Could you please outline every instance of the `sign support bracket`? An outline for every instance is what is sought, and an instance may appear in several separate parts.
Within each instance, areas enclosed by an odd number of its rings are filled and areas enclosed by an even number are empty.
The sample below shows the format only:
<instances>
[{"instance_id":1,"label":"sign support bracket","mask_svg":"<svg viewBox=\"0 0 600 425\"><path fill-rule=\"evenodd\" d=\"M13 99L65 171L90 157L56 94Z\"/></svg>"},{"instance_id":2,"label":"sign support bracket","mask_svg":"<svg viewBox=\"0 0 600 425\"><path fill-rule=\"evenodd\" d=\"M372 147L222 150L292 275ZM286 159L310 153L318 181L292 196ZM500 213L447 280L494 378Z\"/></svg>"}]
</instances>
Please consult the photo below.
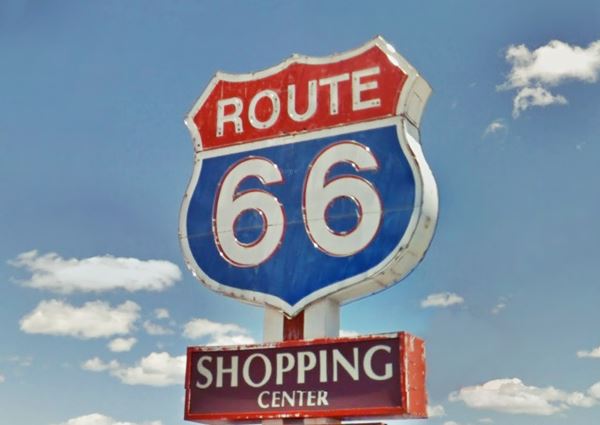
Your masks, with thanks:
<instances>
[{"instance_id":1,"label":"sign support bracket","mask_svg":"<svg viewBox=\"0 0 600 425\"><path fill-rule=\"evenodd\" d=\"M340 329L340 303L330 298L324 298L308 306L294 317L289 318L282 311L270 306L265 306L264 316L263 339L265 343L302 339L307 340L319 338L338 338ZM332 418L307 418L302 420L290 419L271 419L262 421L262 425L285 425L297 424L312 425L340 425L342 421Z\"/></svg>"}]
</instances>

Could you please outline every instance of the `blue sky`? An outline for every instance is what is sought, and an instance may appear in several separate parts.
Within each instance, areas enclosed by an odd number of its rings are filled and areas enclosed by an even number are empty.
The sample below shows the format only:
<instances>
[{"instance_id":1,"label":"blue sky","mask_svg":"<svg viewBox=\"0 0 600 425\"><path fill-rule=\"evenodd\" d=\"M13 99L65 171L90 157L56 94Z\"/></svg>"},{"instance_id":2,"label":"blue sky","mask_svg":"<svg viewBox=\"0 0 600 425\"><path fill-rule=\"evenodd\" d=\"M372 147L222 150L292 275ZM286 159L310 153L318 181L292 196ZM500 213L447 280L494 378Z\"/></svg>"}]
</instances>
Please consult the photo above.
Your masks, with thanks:
<instances>
[{"instance_id":1,"label":"blue sky","mask_svg":"<svg viewBox=\"0 0 600 425\"><path fill-rule=\"evenodd\" d=\"M321 56L354 48L380 34L419 70L434 89L422 121L421 140L441 193L438 230L424 262L405 280L385 292L342 307L342 330L363 334L406 329L426 339L429 395L434 417L422 423L457 425L486 423L518 425L556 424L587 425L600 420L600 362L598 236L600 157L600 5L595 1L462 2L234 2L110 0L92 2L2 0L0 10L0 422L13 425L183 425L182 356L187 345L262 340L262 310L216 294L200 285L184 267L177 237L179 206L192 170L193 150L183 118L216 71L249 72L272 66L294 53Z\"/></svg>"}]
</instances>

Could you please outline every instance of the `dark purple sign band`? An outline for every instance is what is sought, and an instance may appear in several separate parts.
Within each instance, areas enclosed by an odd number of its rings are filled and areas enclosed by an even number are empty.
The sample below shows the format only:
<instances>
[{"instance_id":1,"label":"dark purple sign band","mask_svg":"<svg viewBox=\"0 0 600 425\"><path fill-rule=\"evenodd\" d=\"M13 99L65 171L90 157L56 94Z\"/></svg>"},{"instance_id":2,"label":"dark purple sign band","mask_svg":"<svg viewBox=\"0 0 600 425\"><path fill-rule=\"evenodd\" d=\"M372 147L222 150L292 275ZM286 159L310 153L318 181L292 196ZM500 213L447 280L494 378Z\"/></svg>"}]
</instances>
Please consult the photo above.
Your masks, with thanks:
<instances>
[{"instance_id":1,"label":"dark purple sign band","mask_svg":"<svg viewBox=\"0 0 600 425\"><path fill-rule=\"evenodd\" d=\"M408 404L407 367L420 370L415 375L424 377L424 360L422 341L405 333L338 339L325 339L310 341L288 341L274 344L236 347L188 347L186 382L186 419L202 421L213 420L245 421L273 418L306 417L373 417L420 416L419 412L410 412ZM407 354L411 354L417 361L407 361Z\"/></svg>"}]
</instances>

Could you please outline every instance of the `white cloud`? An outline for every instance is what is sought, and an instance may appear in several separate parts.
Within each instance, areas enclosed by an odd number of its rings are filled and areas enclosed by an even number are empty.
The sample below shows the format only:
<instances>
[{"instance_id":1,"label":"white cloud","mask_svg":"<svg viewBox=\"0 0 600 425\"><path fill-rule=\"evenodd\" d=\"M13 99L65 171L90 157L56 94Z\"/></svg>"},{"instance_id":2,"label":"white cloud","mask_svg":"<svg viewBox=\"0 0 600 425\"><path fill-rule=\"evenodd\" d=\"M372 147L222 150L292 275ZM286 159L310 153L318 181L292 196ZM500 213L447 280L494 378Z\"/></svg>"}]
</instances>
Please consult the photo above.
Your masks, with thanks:
<instances>
[{"instance_id":1,"label":"white cloud","mask_svg":"<svg viewBox=\"0 0 600 425\"><path fill-rule=\"evenodd\" d=\"M501 302L492 308L491 313L495 315L499 314L500 312L506 308L506 303L502 302Z\"/></svg>"},{"instance_id":2,"label":"white cloud","mask_svg":"<svg viewBox=\"0 0 600 425\"><path fill-rule=\"evenodd\" d=\"M596 83L600 74L600 40L593 42L586 47L571 45L558 40L552 40L547 44L531 51L524 45L512 45L507 49L505 59L512 65L506 81L497 88L501 90L517 89L517 94L514 100L513 114L515 118L530 106L545 106L553 104L567 104L567 99L560 95L554 95L549 91L549 87L554 87L566 81L580 81L590 83Z\"/></svg>"},{"instance_id":3,"label":"white cloud","mask_svg":"<svg viewBox=\"0 0 600 425\"><path fill-rule=\"evenodd\" d=\"M460 424L454 421L447 421L442 424L444 425L460 425Z\"/></svg>"},{"instance_id":4,"label":"white cloud","mask_svg":"<svg viewBox=\"0 0 600 425\"><path fill-rule=\"evenodd\" d=\"M133 337L129 338L117 338L109 342L108 345L109 350L113 352L125 352L130 351L137 341L137 339Z\"/></svg>"},{"instance_id":5,"label":"white cloud","mask_svg":"<svg viewBox=\"0 0 600 425\"><path fill-rule=\"evenodd\" d=\"M182 385L185 377L186 357L185 355L175 357L166 352L152 352L147 356L142 358L132 366L122 365L114 359L107 363L96 357L88 360L81 365L82 369L94 372L107 372L111 375L119 379L122 383L130 385L145 385L159 387L174 385Z\"/></svg>"},{"instance_id":6,"label":"white cloud","mask_svg":"<svg viewBox=\"0 0 600 425\"><path fill-rule=\"evenodd\" d=\"M341 337L345 337L349 338L358 337L359 335L358 331L348 330L341 329L339 333L340 338Z\"/></svg>"},{"instance_id":7,"label":"white cloud","mask_svg":"<svg viewBox=\"0 0 600 425\"><path fill-rule=\"evenodd\" d=\"M540 86L534 87L526 87L519 90L513 101L513 117L517 118L520 114L531 106L547 106L553 104L568 104L566 98L560 95L554 95L548 90Z\"/></svg>"},{"instance_id":8,"label":"white cloud","mask_svg":"<svg viewBox=\"0 0 600 425\"><path fill-rule=\"evenodd\" d=\"M541 388L533 386L527 386L518 378L511 379L496 379L480 385L466 387L450 394L449 401L462 401L469 407L476 409L484 409L513 414L546 415L552 415L563 411L572 406L583 407L592 407L598 402L593 396L591 388L588 395L578 392L569 393L552 387Z\"/></svg>"},{"instance_id":9,"label":"white cloud","mask_svg":"<svg viewBox=\"0 0 600 425\"><path fill-rule=\"evenodd\" d=\"M247 335L238 335L217 335L213 336L211 340L206 345L213 346L231 346L244 345L255 344L256 342L253 338Z\"/></svg>"},{"instance_id":10,"label":"white cloud","mask_svg":"<svg viewBox=\"0 0 600 425\"><path fill-rule=\"evenodd\" d=\"M163 335L172 334L173 332L172 330L166 327L153 323L149 321L144 321L143 326L146 331L149 335Z\"/></svg>"},{"instance_id":11,"label":"white cloud","mask_svg":"<svg viewBox=\"0 0 600 425\"><path fill-rule=\"evenodd\" d=\"M23 356L13 355L15 356L3 357L5 358L0 358L0 361L5 361L16 365L19 367L28 367L32 365L33 361L33 357L29 356Z\"/></svg>"},{"instance_id":12,"label":"white cloud","mask_svg":"<svg viewBox=\"0 0 600 425\"><path fill-rule=\"evenodd\" d=\"M209 338L208 345L243 345L256 343L254 339L248 335L248 331L238 325L229 323L229 324L214 322L202 318L198 318L190 321L184 325L184 329L183 336L190 339Z\"/></svg>"},{"instance_id":13,"label":"white cloud","mask_svg":"<svg viewBox=\"0 0 600 425\"><path fill-rule=\"evenodd\" d=\"M107 337L131 333L134 323L138 319L140 307L135 303L129 300L113 309L107 302L99 301L87 302L81 307L76 307L59 300L41 301L33 311L21 319L20 324L21 330L27 333L66 336L70 336L83 339Z\"/></svg>"},{"instance_id":14,"label":"white cloud","mask_svg":"<svg viewBox=\"0 0 600 425\"><path fill-rule=\"evenodd\" d=\"M431 294L425 299L421 303L421 307L425 308L432 307L446 307L457 304L460 304L464 302L464 299L460 296L454 293L445 292L441 293Z\"/></svg>"},{"instance_id":15,"label":"white cloud","mask_svg":"<svg viewBox=\"0 0 600 425\"><path fill-rule=\"evenodd\" d=\"M169 312L167 309L163 308L158 308L154 310L154 311L156 319L168 319L170 316Z\"/></svg>"},{"instance_id":16,"label":"white cloud","mask_svg":"<svg viewBox=\"0 0 600 425\"><path fill-rule=\"evenodd\" d=\"M480 423L490 424L494 422L491 418L487 417L483 418L481 418L477 421Z\"/></svg>"},{"instance_id":17,"label":"white cloud","mask_svg":"<svg viewBox=\"0 0 600 425\"><path fill-rule=\"evenodd\" d=\"M596 399L600 400L600 382L598 382L590 387L588 391L588 394Z\"/></svg>"},{"instance_id":18,"label":"white cloud","mask_svg":"<svg viewBox=\"0 0 600 425\"><path fill-rule=\"evenodd\" d=\"M531 52L524 44L516 46L511 44L506 53L506 60L513 65L505 85L509 88L517 88L539 83L555 86L566 80L577 80L592 83L597 81L600 71L600 40L593 42L586 48L568 44L558 40L553 40Z\"/></svg>"},{"instance_id":19,"label":"white cloud","mask_svg":"<svg viewBox=\"0 0 600 425\"><path fill-rule=\"evenodd\" d=\"M587 395L583 393L579 392L575 392L567 394L566 403L571 406L582 407L588 408L594 406L598 403L598 397L595 397L594 392L592 388L590 388Z\"/></svg>"},{"instance_id":20,"label":"white cloud","mask_svg":"<svg viewBox=\"0 0 600 425\"><path fill-rule=\"evenodd\" d=\"M493 121L492 121L486 128L484 132L484 137L492 134L500 132L507 129L505 122L501 119L497 119Z\"/></svg>"},{"instance_id":21,"label":"white cloud","mask_svg":"<svg viewBox=\"0 0 600 425\"><path fill-rule=\"evenodd\" d=\"M120 367L109 372L124 383L130 385L145 385L161 387L171 385L183 385L185 375L186 359L185 355L173 357L168 352L152 353L138 361L134 367Z\"/></svg>"},{"instance_id":22,"label":"white cloud","mask_svg":"<svg viewBox=\"0 0 600 425\"><path fill-rule=\"evenodd\" d=\"M94 372L101 372L109 370L115 370L119 368L119 364L115 359L107 363L103 362L100 358L95 357L86 361L81 365L82 369Z\"/></svg>"},{"instance_id":23,"label":"white cloud","mask_svg":"<svg viewBox=\"0 0 600 425\"><path fill-rule=\"evenodd\" d=\"M86 415L74 418L60 424L58 425L162 425L162 421L143 422L139 423L118 421L110 417L97 413Z\"/></svg>"},{"instance_id":24,"label":"white cloud","mask_svg":"<svg viewBox=\"0 0 600 425\"><path fill-rule=\"evenodd\" d=\"M4 375L0 374L0 384L5 382L5 378Z\"/></svg>"},{"instance_id":25,"label":"white cloud","mask_svg":"<svg viewBox=\"0 0 600 425\"><path fill-rule=\"evenodd\" d=\"M577 357L580 358L600 358L600 346L589 351L583 350L577 352Z\"/></svg>"},{"instance_id":26,"label":"white cloud","mask_svg":"<svg viewBox=\"0 0 600 425\"><path fill-rule=\"evenodd\" d=\"M504 310L507 306L507 302L509 301L510 297L501 296L498 300L496 305L490 310L493 315L497 315Z\"/></svg>"},{"instance_id":27,"label":"white cloud","mask_svg":"<svg viewBox=\"0 0 600 425\"><path fill-rule=\"evenodd\" d=\"M181 279L181 272L177 265L167 261L159 260L141 260L134 258L127 258L108 256L98 256L82 259L65 259L54 253L40 255L34 250L22 254L8 263L15 267L24 269L31 273L31 277L20 282L25 286L67 294L74 292L98 292L119 289L124 289L131 292L141 290L161 291L171 286L177 281Z\"/></svg>"},{"instance_id":28,"label":"white cloud","mask_svg":"<svg viewBox=\"0 0 600 425\"><path fill-rule=\"evenodd\" d=\"M442 417L446 415L444 407L441 405L428 405L427 408L427 414L429 418Z\"/></svg>"}]
</instances>

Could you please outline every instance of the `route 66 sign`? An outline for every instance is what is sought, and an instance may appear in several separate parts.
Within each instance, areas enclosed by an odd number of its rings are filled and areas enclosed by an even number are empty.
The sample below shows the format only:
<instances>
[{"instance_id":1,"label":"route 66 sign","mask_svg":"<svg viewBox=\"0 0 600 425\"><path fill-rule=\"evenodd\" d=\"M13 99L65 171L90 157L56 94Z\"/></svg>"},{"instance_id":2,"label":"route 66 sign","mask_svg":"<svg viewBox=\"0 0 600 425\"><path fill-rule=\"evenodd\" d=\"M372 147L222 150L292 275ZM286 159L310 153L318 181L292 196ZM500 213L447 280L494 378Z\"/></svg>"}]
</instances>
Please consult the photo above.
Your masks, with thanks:
<instances>
[{"instance_id":1,"label":"route 66 sign","mask_svg":"<svg viewBox=\"0 0 600 425\"><path fill-rule=\"evenodd\" d=\"M342 54L321 58L295 56L269 69L251 74L217 74L187 116L186 123L192 135L195 152L195 167L180 211L180 240L187 265L198 279L213 290L248 302L273 306L292 316L311 303L326 297L343 302L381 290L401 280L420 262L432 239L437 219L438 201L435 181L422 153L419 135L421 115L431 89L417 71L382 38L377 38L357 49Z\"/></svg>"}]
</instances>

